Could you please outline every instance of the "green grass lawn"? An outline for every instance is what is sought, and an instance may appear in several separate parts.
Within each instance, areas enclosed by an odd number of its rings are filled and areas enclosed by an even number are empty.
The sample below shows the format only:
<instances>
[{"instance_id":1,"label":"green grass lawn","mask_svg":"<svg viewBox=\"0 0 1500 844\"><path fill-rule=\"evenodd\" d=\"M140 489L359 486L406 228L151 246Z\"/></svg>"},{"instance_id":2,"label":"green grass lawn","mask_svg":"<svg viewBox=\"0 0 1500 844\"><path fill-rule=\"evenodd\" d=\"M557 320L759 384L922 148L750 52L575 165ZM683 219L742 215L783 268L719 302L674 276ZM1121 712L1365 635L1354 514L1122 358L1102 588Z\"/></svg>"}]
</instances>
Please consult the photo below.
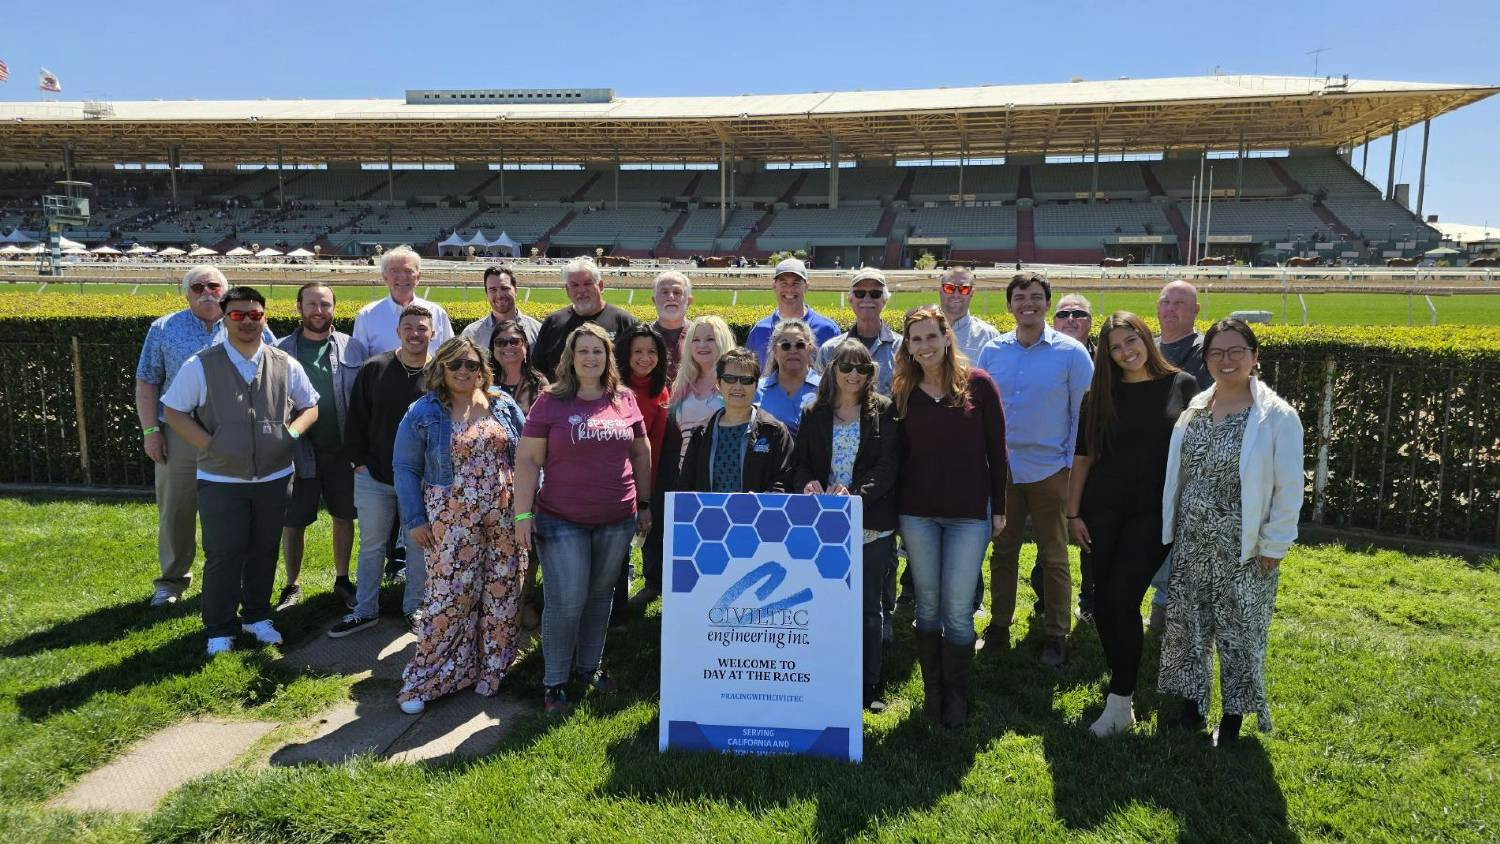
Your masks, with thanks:
<instances>
[{"instance_id":1,"label":"green grass lawn","mask_svg":"<svg viewBox=\"0 0 1500 844\"><path fill-rule=\"evenodd\" d=\"M1424 297L1392 293L1304 293L1309 325L1425 325L1432 319ZM1200 297L1203 319L1217 318L1238 310L1270 310L1275 323L1302 324L1302 303L1294 293L1284 300L1280 293L1214 293L1210 285L1203 285ZM1463 294L1432 297L1439 324L1500 325L1500 295ZM1082 292L1091 299L1096 315L1124 309L1148 316L1154 315L1156 295L1150 291L1113 289L1095 282L1093 288L1059 285L1054 291L1054 300L1066 292ZM697 306L741 304L770 310L773 300L767 288L739 291L700 289L693 295ZM527 287L523 307L539 315L564 304L567 298L559 287ZM421 291L422 295L440 303L463 301L483 303L483 288L473 284L467 288L432 286ZM341 313L386 294L383 287L372 284L367 286L338 286ZM170 285L87 283L84 292L103 294L158 293L172 290ZM896 312L938 301L935 292L897 292L888 307ZM972 306L974 313L997 314L1005 312L1003 291L981 291ZM808 293L808 301L819 310L847 309L847 298L839 292L818 290ZM607 299L616 304L649 304L649 291L639 289L610 291ZM268 298L293 298L298 285L281 284L261 287ZM47 285L44 292L79 293L79 285L62 282ZM5 292L36 291L36 284L5 285Z\"/></svg>"},{"instance_id":2,"label":"green grass lawn","mask_svg":"<svg viewBox=\"0 0 1500 844\"><path fill-rule=\"evenodd\" d=\"M360 761L339 766L233 770L188 785L145 818L74 814L43 807L69 783L163 726L200 714L301 723L349 693L348 679L303 676L277 666L272 651L239 650L207 663L194 597L166 613L144 606L155 564L153 507L138 503L36 503L0 498L0 518L11 527L0 539L0 841L716 840L789 838L914 840L1493 841L1500 826L1500 717L1496 711L1500 656L1500 562L1477 568L1451 558L1355 552L1336 546L1296 548L1286 561L1270 651L1268 681L1277 730L1225 753L1213 751L1198 737L1157 732L1154 646L1149 639L1137 707L1142 722L1132 734L1100 743L1085 732L1102 707L1102 655L1091 627L1074 630L1071 664L1059 672L1037 666L1037 632L1022 619L1013 651L986 648L978 657L972 725L952 733L924 724L907 612L898 613L897 643L887 654L889 712L867 717L863 765L806 759L732 758L658 753L655 690L657 610L611 637L606 658L625 685L617 699L588 698L568 719L551 724L539 712L540 659L527 659L508 682L537 706L490 755L468 763L434 767ZM334 614L325 517L311 531L305 581L311 600L277 621L293 647Z\"/></svg>"}]
</instances>

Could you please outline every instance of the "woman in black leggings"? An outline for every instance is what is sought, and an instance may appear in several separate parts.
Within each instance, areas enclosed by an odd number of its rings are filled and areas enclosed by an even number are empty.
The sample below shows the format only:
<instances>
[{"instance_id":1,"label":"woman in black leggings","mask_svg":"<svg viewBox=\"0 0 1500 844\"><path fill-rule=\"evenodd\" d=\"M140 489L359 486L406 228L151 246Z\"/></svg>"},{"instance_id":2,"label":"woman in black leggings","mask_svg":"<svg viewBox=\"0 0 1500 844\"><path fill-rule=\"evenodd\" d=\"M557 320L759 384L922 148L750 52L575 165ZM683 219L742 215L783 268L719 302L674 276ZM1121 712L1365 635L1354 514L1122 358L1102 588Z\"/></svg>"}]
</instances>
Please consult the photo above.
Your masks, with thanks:
<instances>
[{"instance_id":1,"label":"woman in black leggings","mask_svg":"<svg viewBox=\"0 0 1500 844\"><path fill-rule=\"evenodd\" d=\"M1197 391L1195 380L1165 361L1144 321L1132 313L1116 312L1100 328L1091 387L1083 403L1069 491L1067 515L1069 527L1080 548L1092 555L1094 578L1094 618L1110 671L1109 693L1104 711L1089 731L1103 738L1129 729L1135 722L1132 703L1143 645L1140 603L1169 546L1162 545L1162 498L1169 445L1174 423Z\"/></svg>"}]
</instances>

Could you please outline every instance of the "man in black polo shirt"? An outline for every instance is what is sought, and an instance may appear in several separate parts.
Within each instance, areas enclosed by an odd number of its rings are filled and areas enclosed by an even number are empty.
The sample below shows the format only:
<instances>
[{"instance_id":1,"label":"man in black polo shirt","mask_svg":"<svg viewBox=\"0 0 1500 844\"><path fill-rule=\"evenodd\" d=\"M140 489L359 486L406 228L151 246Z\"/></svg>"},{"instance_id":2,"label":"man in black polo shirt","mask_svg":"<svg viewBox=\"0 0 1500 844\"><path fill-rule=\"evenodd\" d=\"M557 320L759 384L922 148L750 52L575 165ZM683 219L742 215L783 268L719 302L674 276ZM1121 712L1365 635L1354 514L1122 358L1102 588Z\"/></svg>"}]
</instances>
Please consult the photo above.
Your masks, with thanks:
<instances>
[{"instance_id":1,"label":"man in black polo shirt","mask_svg":"<svg viewBox=\"0 0 1500 844\"><path fill-rule=\"evenodd\" d=\"M594 261L586 257L579 257L566 263L560 272L571 304L544 318L532 354L538 370L550 380L556 380L556 369L565 341L574 329L586 322L593 322L601 326L612 339L633 327L638 320L621 309L604 302L602 274Z\"/></svg>"}]
</instances>

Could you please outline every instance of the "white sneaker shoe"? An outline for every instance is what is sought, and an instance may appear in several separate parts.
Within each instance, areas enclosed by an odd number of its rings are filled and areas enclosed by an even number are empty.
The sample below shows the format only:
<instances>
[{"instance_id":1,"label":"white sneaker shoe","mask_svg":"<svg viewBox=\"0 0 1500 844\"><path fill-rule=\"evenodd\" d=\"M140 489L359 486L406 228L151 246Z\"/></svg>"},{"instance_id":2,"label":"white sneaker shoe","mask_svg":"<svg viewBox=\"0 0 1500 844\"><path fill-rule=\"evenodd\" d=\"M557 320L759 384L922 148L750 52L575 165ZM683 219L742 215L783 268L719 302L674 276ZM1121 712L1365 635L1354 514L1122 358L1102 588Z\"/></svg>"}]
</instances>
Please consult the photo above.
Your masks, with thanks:
<instances>
[{"instance_id":1,"label":"white sneaker shoe","mask_svg":"<svg viewBox=\"0 0 1500 844\"><path fill-rule=\"evenodd\" d=\"M153 596L150 600L150 607L161 607L173 605L179 601L180 596L171 590L165 587L157 587Z\"/></svg>"},{"instance_id":2,"label":"white sneaker shoe","mask_svg":"<svg viewBox=\"0 0 1500 844\"><path fill-rule=\"evenodd\" d=\"M425 702L420 699L411 699L413 700L402 701L399 705L402 712L411 715L416 715L422 713L425 708Z\"/></svg>"},{"instance_id":3,"label":"white sneaker shoe","mask_svg":"<svg viewBox=\"0 0 1500 844\"><path fill-rule=\"evenodd\" d=\"M232 650L234 645L234 641L233 637L213 637L208 639L207 646L207 654L211 657Z\"/></svg>"},{"instance_id":4,"label":"white sneaker shoe","mask_svg":"<svg viewBox=\"0 0 1500 844\"><path fill-rule=\"evenodd\" d=\"M283 643L283 637L274 627L271 621L267 619L251 624L242 624L242 630L253 635L259 643L267 645L279 645Z\"/></svg>"},{"instance_id":5,"label":"white sneaker shoe","mask_svg":"<svg viewBox=\"0 0 1500 844\"><path fill-rule=\"evenodd\" d=\"M1106 706L1102 714L1088 729L1095 737L1104 738L1128 731L1135 723L1131 696L1120 696L1112 693L1108 695Z\"/></svg>"}]
</instances>

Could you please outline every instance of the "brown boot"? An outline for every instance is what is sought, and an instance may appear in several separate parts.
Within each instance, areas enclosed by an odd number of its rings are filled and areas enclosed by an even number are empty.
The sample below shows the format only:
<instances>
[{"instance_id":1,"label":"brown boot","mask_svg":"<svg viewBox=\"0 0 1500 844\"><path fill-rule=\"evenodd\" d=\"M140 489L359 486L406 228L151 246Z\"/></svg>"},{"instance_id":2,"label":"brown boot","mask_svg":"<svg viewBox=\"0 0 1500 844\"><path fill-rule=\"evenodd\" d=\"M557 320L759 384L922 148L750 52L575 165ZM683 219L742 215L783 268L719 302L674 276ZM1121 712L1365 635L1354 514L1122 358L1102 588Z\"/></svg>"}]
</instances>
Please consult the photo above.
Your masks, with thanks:
<instances>
[{"instance_id":1,"label":"brown boot","mask_svg":"<svg viewBox=\"0 0 1500 844\"><path fill-rule=\"evenodd\" d=\"M934 722L942 721L944 689L944 642L941 632L935 631L929 632L917 631L915 635L918 659L922 675L924 694L923 710L925 715Z\"/></svg>"},{"instance_id":2,"label":"brown boot","mask_svg":"<svg viewBox=\"0 0 1500 844\"><path fill-rule=\"evenodd\" d=\"M974 652L972 646L962 646L944 642L942 652L943 690L942 724L949 728L962 728L966 723L970 693L969 688Z\"/></svg>"}]
</instances>

